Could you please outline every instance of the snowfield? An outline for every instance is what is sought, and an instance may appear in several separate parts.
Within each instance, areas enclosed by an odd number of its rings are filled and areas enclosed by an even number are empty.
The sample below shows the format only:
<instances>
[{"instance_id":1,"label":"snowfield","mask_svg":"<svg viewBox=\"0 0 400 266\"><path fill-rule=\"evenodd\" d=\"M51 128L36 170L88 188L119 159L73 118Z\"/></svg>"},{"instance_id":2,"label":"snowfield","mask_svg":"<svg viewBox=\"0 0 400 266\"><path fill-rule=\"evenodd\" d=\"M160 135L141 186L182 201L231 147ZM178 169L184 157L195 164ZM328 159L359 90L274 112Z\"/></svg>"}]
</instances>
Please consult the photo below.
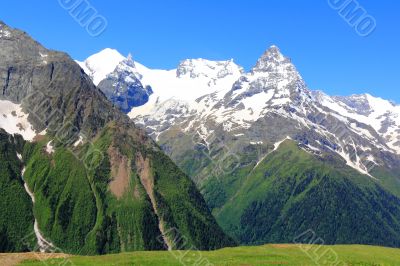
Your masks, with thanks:
<instances>
[{"instance_id":1,"label":"snowfield","mask_svg":"<svg viewBox=\"0 0 400 266\"><path fill-rule=\"evenodd\" d=\"M20 105L19 104L15 104L9 101L4 100L0 100L0 127L10 134L18 134L22 135L25 140L32 141L37 134L33 128L33 127L28 121L28 114L24 113Z\"/></svg>"}]
</instances>

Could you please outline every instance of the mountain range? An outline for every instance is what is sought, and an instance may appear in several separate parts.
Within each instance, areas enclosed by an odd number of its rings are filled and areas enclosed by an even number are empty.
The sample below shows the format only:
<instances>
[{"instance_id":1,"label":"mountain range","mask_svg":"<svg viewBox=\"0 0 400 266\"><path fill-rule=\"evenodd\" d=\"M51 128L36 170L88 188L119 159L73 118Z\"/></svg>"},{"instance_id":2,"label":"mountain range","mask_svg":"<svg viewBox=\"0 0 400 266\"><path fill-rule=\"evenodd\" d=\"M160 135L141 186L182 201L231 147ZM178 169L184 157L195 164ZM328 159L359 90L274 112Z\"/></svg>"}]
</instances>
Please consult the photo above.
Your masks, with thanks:
<instances>
[{"instance_id":1,"label":"mountain range","mask_svg":"<svg viewBox=\"0 0 400 266\"><path fill-rule=\"evenodd\" d=\"M355 243L399 246L400 211L399 207L400 183L400 105L368 94L345 96L330 96L321 91L310 90L290 58L283 55L277 46L272 46L256 61L251 71L246 71L232 60L224 61L211 61L203 59L190 59L182 61L175 70L150 69L112 49L106 49L82 62L78 62L110 100L148 133L185 173L190 176L202 193L210 209L224 230L242 244L257 244L271 242L291 242L295 236L311 229L327 243ZM147 97L131 101L129 92L137 92ZM134 79L134 86L129 86Z\"/></svg>"},{"instance_id":2,"label":"mountain range","mask_svg":"<svg viewBox=\"0 0 400 266\"><path fill-rule=\"evenodd\" d=\"M400 106L390 101L369 95L333 96L309 88L290 58L283 55L277 46L272 46L256 60L253 68L247 71L232 60L214 61L203 59L186 59L173 70L151 69L135 61L131 55L123 56L118 51L108 48L79 63L65 53L47 49L24 32L0 23L0 252L15 252L39 250L88 255L141 250L199 249L208 250L237 245L255 245L267 243L297 243L306 232L311 232L325 244L367 244L400 247Z\"/></svg>"}]
</instances>

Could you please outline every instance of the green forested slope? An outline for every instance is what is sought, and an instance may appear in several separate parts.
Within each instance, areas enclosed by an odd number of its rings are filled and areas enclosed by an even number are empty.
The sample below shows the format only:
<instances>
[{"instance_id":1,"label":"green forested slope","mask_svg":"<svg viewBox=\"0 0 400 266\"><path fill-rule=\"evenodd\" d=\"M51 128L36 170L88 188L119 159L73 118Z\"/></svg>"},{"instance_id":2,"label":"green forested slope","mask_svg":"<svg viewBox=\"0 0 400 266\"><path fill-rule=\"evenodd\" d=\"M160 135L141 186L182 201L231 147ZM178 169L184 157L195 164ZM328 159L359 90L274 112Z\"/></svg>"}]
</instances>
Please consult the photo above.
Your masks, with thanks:
<instances>
[{"instance_id":1,"label":"green forested slope","mask_svg":"<svg viewBox=\"0 0 400 266\"><path fill-rule=\"evenodd\" d=\"M0 251L27 251L29 244L34 243L33 226L33 216L31 199L24 189L23 183L21 176L22 165L17 156L17 152L21 152L23 144L22 138L17 137L13 137L5 132L4 130L0 129L0 214Z\"/></svg>"},{"instance_id":2,"label":"green forested slope","mask_svg":"<svg viewBox=\"0 0 400 266\"><path fill-rule=\"evenodd\" d=\"M90 159L99 161L94 169L86 168L85 162L75 157L70 149L56 143L55 152L50 154L45 151L49 136L36 143L26 143L23 156L27 166L25 177L36 198L34 212L44 236L65 252L79 254L100 254L139 250L158 250L166 248L166 243L163 243L159 226L160 218L171 243L175 244L174 248L212 249L234 245L233 240L226 236L212 216L205 202L192 181L175 166L172 161L150 142L143 141L140 130L111 123L94 140L92 145L88 144L75 148L74 153L86 153L91 150L101 151L103 157ZM130 163L126 165L128 181L117 196L112 190L111 184L118 174L112 173L114 164L119 162L122 158ZM146 177L152 185L151 191L154 195L156 207L154 209L149 193L145 188ZM141 165L139 157L149 164ZM147 165L145 177L142 172ZM117 169L121 170L122 165L118 164Z\"/></svg>"},{"instance_id":3,"label":"green forested slope","mask_svg":"<svg viewBox=\"0 0 400 266\"><path fill-rule=\"evenodd\" d=\"M341 243L356 243L395 246L400 246L400 199L385 190L372 177L364 176L339 161L335 161L331 158L318 158L300 149L293 141L286 141L275 151L270 154L243 179L241 188L219 209L215 210L216 217L222 226L242 243L249 244L256 244L276 242L287 243L293 242L298 235L308 230L312 230L328 244Z\"/></svg>"}]
</instances>

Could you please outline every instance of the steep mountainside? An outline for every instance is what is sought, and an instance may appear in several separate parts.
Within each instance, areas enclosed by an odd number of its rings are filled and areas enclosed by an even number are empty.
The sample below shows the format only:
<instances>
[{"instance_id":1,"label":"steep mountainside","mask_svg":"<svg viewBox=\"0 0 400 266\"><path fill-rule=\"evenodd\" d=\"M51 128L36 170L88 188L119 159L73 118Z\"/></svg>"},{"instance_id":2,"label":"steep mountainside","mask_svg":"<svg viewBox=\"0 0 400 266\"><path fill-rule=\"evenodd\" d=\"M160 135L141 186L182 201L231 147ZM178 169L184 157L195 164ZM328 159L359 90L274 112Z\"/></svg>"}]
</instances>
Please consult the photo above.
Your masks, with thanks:
<instances>
[{"instance_id":1,"label":"steep mountainside","mask_svg":"<svg viewBox=\"0 0 400 266\"><path fill-rule=\"evenodd\" d=\"M212 216L204 200L192 181L181 171L141 129L136 128L129 118L113 106L80 67L66 54L48 50L33 40L25 33L11 28L0 22L0 67L1 109L0 126L10 134L19 134L12 137L1 130L2 163L1 174L1 207L0 232L2 236L1 251L21 251L34 249L33 242L41 250L55 249L67 253L98 254L137 250L149 250L185 248L214 249L235 244L232 240L224 234ZM17 203L10 208L10 202Z\"/></svg>"},{"instance_id":2,"label":"steep mountainside","mask_svg":"<svg viewBox=\"0 0 400 266\"><path fill-rule=\"evenodd\" d=\"M274 151L253 168L243 180L241 185L223 207L215 212L216 216L222 225L230 230L241 242L254 244L276 242L286 243L293 242L295 237L310 229L327 244L340 243L352 244L357 243L396 246L400 246L400 199L384 189L377 183L371 182L362 175L350 167L343 167L341 161L324 156L317 158L300 148L292 140L286 140Z\"/></svg>"},{"instance_id":3,"label":"steep mountainside","mask_svg":"<svg viewBox=\"0 0 400 266\"><path fill-rule=\"evenodd\" d=\"M368 95L355 95L348 97L332 97L318 91L311 91L289 58L285 57L276 46L272 46L258 60L253 69L247 73L230 61L223 63L204 60L185 60L175 71L149 70L136 62L135 76L144 84L151 86L154 92L143 106L133 108L129 115L150 134L181 168L195 181L220 224L242 243L257 244L270 241L279 242L290 241L303 230L312 229L329 243L363 243L399 246L398 225L400 221L397 205L400 194L400 107L388 101ZM279 145L287 138L294 142L289 152ZM276 153L283 154L276 159Z\"/></svg>"}]
</instances>

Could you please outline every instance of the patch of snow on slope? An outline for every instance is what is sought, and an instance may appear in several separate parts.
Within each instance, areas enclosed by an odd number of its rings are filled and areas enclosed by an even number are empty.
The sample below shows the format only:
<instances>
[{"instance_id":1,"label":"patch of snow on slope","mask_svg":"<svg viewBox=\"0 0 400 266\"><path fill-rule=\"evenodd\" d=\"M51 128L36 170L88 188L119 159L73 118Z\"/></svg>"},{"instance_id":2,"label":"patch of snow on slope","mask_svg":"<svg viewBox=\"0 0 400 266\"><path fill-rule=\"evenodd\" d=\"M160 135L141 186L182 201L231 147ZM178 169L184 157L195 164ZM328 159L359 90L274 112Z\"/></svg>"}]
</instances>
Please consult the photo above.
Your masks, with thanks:
<instances>
[{"instance_id":1,"label":"patch of snow on slope","mask_svg":"<svg viewBox=\"0 0 400 266\"><path fill-rule=\"evenodd\" d=\"M355 141L352 141L351 146L353 147L354 151L353 153L352 151L352 155L350 153L346 153L345 148L341 145L339 145L339 149L335 150L330 147L325 145L325 147L336 153L342 157L346 162L346 164L356 170L362 174L366 175L374 179L377 179L371 175L366 168L366 167L362 162L360 158L357 153L357 148L354 142ZM337 143L341 143L338 140ZM355 157L356 158L352 158L352 156Z\"/></svg>"},{"instance_id":2,"label":"patch of snow on slope","mask_svg":"<svg viewBox=\"0 0 400 266\"><path fill-rule=\"evenodd\" d=\"M55 153L53 152L55 151L54 148L51 143L53 142L51 141L49 141L46 146L46 152L49 154Z\"/></svg>"},{"instance_id":3,"label":"patch of snow on slope","mask_svg":"<svg viewBox=\"0 0 400 266\"><path fill-rule=\"evenodd\" d=\"M242 102L249 111L249 108L257 119L261 116L262 111L266 108L267 102L269 102L272 98L273 97L275 92L272 90L268 90L268 91L253 95L252 97L248 97L243 100Z\"/></svg>"},{"instance_id":4,"label":"patch of snow on slope","mask_svg":"<svg viewBox=\"0 0 400 266\"><path fill-rule=\"evenodd\" d=\"M75 147L76 147L82 144L83 142L83 137L81 136L79 136L79 139L72 145Z\"/></svg>"},{"instance_id":5,"label":"patch of snow on slope","mask_svg":"<svg viewBox=\"0 0 400 266\"><path fill-rule=\"evenodd\" d=\"M265 158L273 152L277 150L282 143L287 140L291 140L292 139L288 136L282 140L275 143L273 144L274 148L273 150L269 152L259 160L253 169L257 167Z\"/></svg>"},{"instance_id":6,"label":"patch of snow on slope","mask_svg":"<svg viewBox=\"0 0 400 266\"><path fill-rule=\"evenodd\" d=\"M287 140L291 140L291 139L288 135L286 138L280 141L275 143L274 146L273 152L274 151L276 151L283 142Z\"/></svg>"},{"instance_id":7,"label":"patch of snow on slope","mask_svg":"<svg viewBox=\"0 0 400 266\"><path fill-rule=\"evenodd\" d=\"M37 135L33 127L28 121L28 114L24 113L20 105L19 104L15 104L9 101L4 100L0 100L0 127L10 134L18 134L22 135L25 140L31 141Z\"/></svg>"},{"instance_id":8,"label":"patch of snow on slope","mask_svg":"<svg viewBox=\"0 0 400 266\"><path fill-rule=\"evenodd\" d=\"M7 38L11 36L11 33L10 32L6 30L0 29L0 38L6 37Z\"/></svg>"}]
</instances>

